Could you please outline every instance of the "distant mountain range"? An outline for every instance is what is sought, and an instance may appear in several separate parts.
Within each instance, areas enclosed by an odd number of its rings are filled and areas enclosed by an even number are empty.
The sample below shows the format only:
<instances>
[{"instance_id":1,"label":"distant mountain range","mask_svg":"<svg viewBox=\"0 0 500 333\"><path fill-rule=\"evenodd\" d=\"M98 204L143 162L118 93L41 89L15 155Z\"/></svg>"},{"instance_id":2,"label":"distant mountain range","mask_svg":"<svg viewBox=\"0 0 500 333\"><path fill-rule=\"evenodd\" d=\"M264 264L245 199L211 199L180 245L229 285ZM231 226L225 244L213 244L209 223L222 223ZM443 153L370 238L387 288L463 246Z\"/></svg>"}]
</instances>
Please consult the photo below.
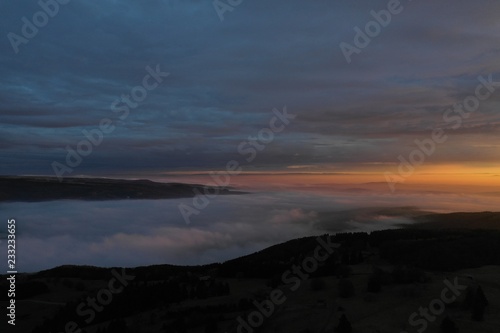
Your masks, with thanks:
<instances>
[{"instance_id":1,"label":"distant mountain range","mask_svg":"<svg viewBox=\"0 0 500 333\"><path fill-rule=\"evenodd\" d=\"M219 194L243 194L243 192L232 191L228 188L212 187L195 184L169 183L160 183L147 180L131 180L96 178L64 178L60 181L54 177L32 176L0 176L0 202L10 201L27 202L36 202L68 199L75 200L109 200L132 199L164 199L194 197L197 191L203 193L208 190L212 193L218 190Z\"/></svg>"},{"instance_id":2,"label":"distant mountain range","mask_svg":"<svg viewBox=\"0 0 500 333\"><path fill-rule=\"evenodd\" d=\"M500 230L500 212L454 212L456 213L436 214L426 214L415 217L416 223L404 226L409 228L430 229L473 229L496 230Z\"/></svg>"}]
</instances>

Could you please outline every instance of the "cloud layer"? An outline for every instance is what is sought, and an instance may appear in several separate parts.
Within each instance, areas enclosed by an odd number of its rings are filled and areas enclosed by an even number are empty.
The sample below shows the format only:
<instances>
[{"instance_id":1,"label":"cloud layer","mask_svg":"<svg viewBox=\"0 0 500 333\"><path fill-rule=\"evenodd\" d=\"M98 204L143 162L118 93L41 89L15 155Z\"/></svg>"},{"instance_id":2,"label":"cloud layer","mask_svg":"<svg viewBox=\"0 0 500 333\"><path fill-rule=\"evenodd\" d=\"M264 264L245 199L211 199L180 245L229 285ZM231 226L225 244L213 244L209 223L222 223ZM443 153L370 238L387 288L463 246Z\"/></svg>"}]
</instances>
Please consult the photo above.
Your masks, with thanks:
<instances>
[{"instance_id":1,"label":"cloud layer","mask_svg":"<svg viewBox=\"0 0 500 333\"><path fill-rule=\"evenodd\" d=\"M60 201L36 203L1 203L0 208L3 216L16 219L17 258L19 271L35 271L65 264L108 266L139 266L155 264L204 264L223 261L254 252L275 244L299 237L349 231L370 231L397 227L402 224L413 223L411 217L423 210L442 212L495 210L498 206L499 196L480 196L473 193L460 193L412 190L401 191L396 197L388 192L373 191L369 188L358 189L330 189L328 193L314 189L300 191L288 189L281 192L259 191L251 194L215 197L200 214L192 217L189 226L185 223L178 209L180 203L190 204L191 199L113 201L88 202L84 201ZM6 239L7 225L3 223L0 227L0 239ZM6 252L6 242L1 240L2 248Z\"/></svg>"},{"instance_id":2,"label":"cloud layer","mask_svg":"<svg viewBox=\"0 0 500 333\"><path fill-rule=\"evenodd\" d=\"M498 36L500 32L498 20L499 3L491 1L402 2L403 9L360 54L354 54L351 65L347 63L339 47L340 42L353 43L356 26L363 28L372 18L369 11L386 9L388 1L246 1L225 14L222 23L210 1L159 0L144 2L128 0L100 1L73 1L59 7L59 12L26 44L21 44L17 55L6 37L0 42L1 79L0 100L0 174L52 174L51 161L65 162L67 144L74 148L84 138L82 131L96 128L103 117L114 119L116 127L73 174L91 174L138 171L219 169L237 155L238 144L268 124L272 108L285 106L298 117L259 156L252 166L257 169L280 169L295 165L317 165L325 169L395 162L397 156L410 150L414 139L428 136L433 127L441 126L443 111L473 93L479 76L492 73L495 81L500 81ZM500 92L482 103L480 109L455 131L443 150L433 157L432 163L497 162L498 146L484 144L497 141L500 121L497 114L500 98ZM147 73L145 67L157 65L170 74L124 121L109 109L111 104L139 84ZM3 2L0 6L0 29L5 37L10 31L20 35L24 17L30 19L40 8L36 2Z\"/></svg>"}]
</instances>

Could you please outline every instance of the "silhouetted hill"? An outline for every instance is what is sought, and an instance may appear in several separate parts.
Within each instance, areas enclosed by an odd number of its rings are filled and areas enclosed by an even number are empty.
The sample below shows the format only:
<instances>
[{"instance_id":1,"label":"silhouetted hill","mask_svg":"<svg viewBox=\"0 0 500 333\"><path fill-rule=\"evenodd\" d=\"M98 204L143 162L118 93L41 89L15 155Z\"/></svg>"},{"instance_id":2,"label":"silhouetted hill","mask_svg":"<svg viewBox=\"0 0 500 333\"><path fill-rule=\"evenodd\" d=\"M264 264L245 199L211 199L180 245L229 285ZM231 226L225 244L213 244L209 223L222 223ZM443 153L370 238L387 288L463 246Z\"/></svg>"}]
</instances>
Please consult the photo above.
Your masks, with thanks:
<instances>
[{"instance_id":1,"label":"silhouetted hill","mask_svg":"<svg viewBox=\"0 0 500 333\"><path fill-rule=\"evenodd\" d=\"M248 313L256 309L256 302L263 304L274 288L286 292L286 303L270 320L292 331L298 316L324 316L326 321L309 323L318 332L323 332L322 327L332 327L334 323L326 319L348 312L354 327L379 327L390 323L392 331L415 310L415 305L408 300L419 296L423 304L441 293L443 280L457 275L462 285L467 283L473 289L481 282L486 297L492 301L500 293L498 283L500 275L500 232L493 230L444 230L407 228L366 233L344 233L300 238L272 246L261 251L221 263L193 266L158 265L123 269L67 265L31 274L19 274L18 279L19 325L19 332L37 332L63 331L68 321L72 321L87 332L142 332L141 328L146 327L152 332L215 332L214 325L228 332L237 331L238 315L248 319ZM75 311L94 299L101 299L113 280L117 283L116 274L129 277L122 291L112 295L112 300L88 322L88 316ZM300 279L294 269L305 271L305 264L322 242L332 244L333 253ZM457 302L448 309L463 317L469 314ZM0 285L4 291L8 288L7 280L2 275ZM471 331L479 331L471 320L460 323L473 327ZM495 325L493 316L489 315L486 325ZM6 302L6 292L1 292L0 302ZM272 331L272 326L263 325L263 332ZM283 272L289 272L287 283L283 277ZM382 321L380 316L382 309L385 313ZM298 292L292 286L301 286Z\"/></svg>"},{"instance_id":2,"label":"silhouetted hill","mask_svg":"<svg viewBox=\"0 0 500 333\"><path fill-rule=\"evenodd\" d=\"M318 244L315 237L304 237L297 239L291 240L284 243L278 244L262 250L255 253L224 262L219 269L220 274L227 277L233 277L238 275L242 275L248 277L268 277L281 272L292 263L296 262L313 251Z\"/></svg>"}]
</instances>

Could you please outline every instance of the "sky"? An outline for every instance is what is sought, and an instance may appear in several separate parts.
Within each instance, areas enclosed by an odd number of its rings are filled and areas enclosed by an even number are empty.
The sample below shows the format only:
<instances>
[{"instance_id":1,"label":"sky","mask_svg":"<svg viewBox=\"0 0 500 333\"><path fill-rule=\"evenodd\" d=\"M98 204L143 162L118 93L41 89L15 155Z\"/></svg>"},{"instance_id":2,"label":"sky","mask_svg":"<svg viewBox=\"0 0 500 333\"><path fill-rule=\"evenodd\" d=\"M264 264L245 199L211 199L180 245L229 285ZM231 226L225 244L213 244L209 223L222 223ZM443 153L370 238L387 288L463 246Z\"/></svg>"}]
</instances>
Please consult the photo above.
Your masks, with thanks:
<instances>
[{"instance_id":1,"label":"sky","mask_svg":"<svg viewBox=\"0 0 500 333\"><path fill-rule=\"evenodd\" d=\"M182 174L225 169L228 161L237 160L245 172L270 173L306 173L371 175L362 181L377 181L406 178L399 155L411 163L415 173L463 179L464 174L486 184L498 183L500 82L500 29L498 1L343 1L258 0L215 6L211 0L161 0L143 1L121 0L73 0L66 3L62 4L47 0L52 16L37 13L44 9L37 1L3 1L0 5L0 28L3 36L0 43L0 175L29 174L69 176L96 175L116 176ZM442 129L441 140L422 163L412 164L410 158L422 157L414 140L429 142L437 128ZM478 91L484 96L474 112L459 114L454 105L474 100L478 85L485 80L494 82ZM285 109L293 117L269 138L270 122ZM249 137L258 137L262 134L255 158L248 162ZM390 15L385 24L369 24L382 10ZM346 58L345 45L352 49L363 44ZM95 133L93 144L84 133ZM366 34L364 38L355 38L359 29ZM78 157L68 158L69 151L77 152Z\"/></svg>"}]
</instances>

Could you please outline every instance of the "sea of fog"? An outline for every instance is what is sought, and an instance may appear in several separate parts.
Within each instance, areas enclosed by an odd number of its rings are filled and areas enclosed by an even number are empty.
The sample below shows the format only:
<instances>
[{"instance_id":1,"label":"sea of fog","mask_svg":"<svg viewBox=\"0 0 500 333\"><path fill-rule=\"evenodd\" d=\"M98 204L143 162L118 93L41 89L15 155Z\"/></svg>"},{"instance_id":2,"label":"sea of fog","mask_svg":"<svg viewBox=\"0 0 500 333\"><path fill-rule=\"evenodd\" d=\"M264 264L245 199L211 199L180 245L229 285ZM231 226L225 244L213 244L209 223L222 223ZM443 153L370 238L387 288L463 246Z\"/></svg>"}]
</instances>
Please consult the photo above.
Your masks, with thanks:
<instances>
[{"instance_id":1,"label":"sea of fog","mask_svg":"<svg viewBox=\"0 0 500 333\"><path fill-rule=\"evenodd\" d=\"M333 193L294 190L257 191L241 195L225 195L212 198L207 206L196 215L191 215L191 223L187 224L179 210L179 204L192 205L192 198L160 200L81 201L67 200L33 203L0 203L1 217L16 219L16 235L17 269L21 272L31 272L66 264L108 266L139 266L163 263L185 265L203 264L222 261L257 251L274 244L304 236L346 231L368 231L391 228L413 222L408 216L416 209L439 212L456 210L467 211L495 210L498 205L498 198L461 194L439 193L405 193L399 194L366 192L361 190ZM406 207L401 214L381 214L376 210L380 207ZM0 225L2 251L6 252L7 220ZM2 270L6 271L6 262L2 262Z\"/></svg>"}]
</instances>

